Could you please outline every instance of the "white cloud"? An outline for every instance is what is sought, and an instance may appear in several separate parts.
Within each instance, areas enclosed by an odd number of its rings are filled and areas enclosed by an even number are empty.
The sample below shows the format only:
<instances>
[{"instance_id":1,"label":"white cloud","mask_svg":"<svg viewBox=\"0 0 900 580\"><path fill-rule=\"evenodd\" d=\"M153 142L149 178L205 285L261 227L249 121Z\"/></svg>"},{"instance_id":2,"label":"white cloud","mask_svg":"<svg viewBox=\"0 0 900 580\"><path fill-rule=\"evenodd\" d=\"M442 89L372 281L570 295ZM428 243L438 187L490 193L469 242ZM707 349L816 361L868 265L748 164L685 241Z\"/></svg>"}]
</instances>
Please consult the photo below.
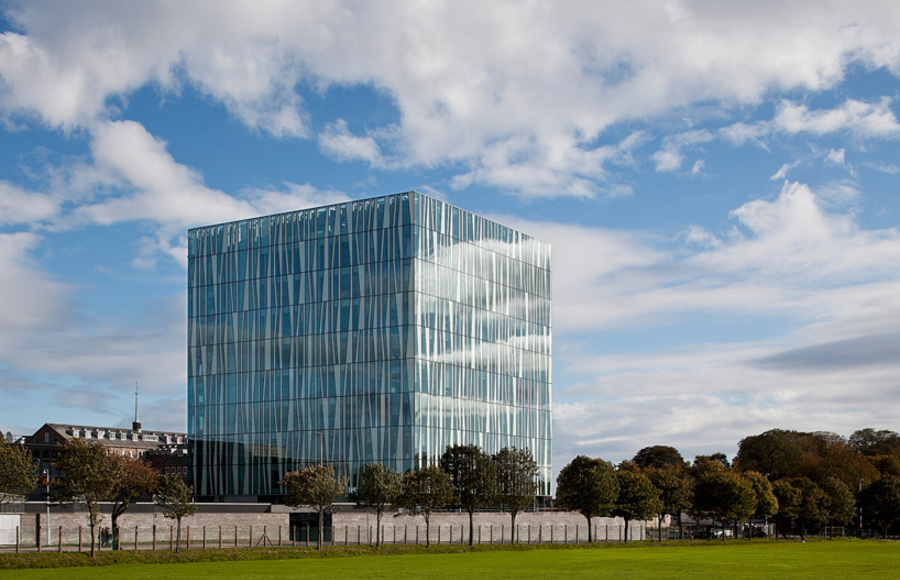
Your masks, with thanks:
<instances>
[{"instance_id":1,"label":"white cloud","mask_svg":"<svg viewBox=\"0 0 900 580\"><path fill-rule=\"evenodd\" d=\"M362 137L351 134L345 120L340 119L336 122L328 125L323 133L319 134L319 145L323 152L340 160L360 160L365 161L374 166L383 165L382 155L378 144L371 136Z\"/></svg>"},{"instance_id":2,"label":"white cloud","mask_svg":"<svg viewBox=\"0 0 900 580\"><path fill-rule=\"evenodd\" d=\"M748 142L752 142L760 146L765 149L768 149L762 139L769 135L771 131L770 123L764 122L760 122L749 124L739 122L718 130L720 135L735 146L741 146Z\"/></svg>"},{"instance_id":3,"label":"white cloud","mask_svg":"<svg viewBox=\"0 0 900 580\"><path fill-rule=\"evenodd\" d=\"M389 96L401 115L399 125L388 134L359 136L325 131L322 147L347 158L377 160L375 152L408 167L461 163L469 168L454 184L477 183L506 188L527 195L603 195L603 164L610 159L598 139L612 123L643 118L697 103L756 104L768 91L786 89L820 90L836 85L851 62L900 72L900 23L894 4L833 5L825 12L813 1L739 5L631 3L579 3L562 8L551 2L519 3L437 2L411 10L405 2L355 3L323 0L315 3L148 3L136 6L102 2L28 2L6 8L21 32L6 32L0 40L0 106L7 116L34 116L49 125L70 128L89 126L108 117L135 89L153 84L170 93L188 84L222 104L248 127L284 137L311 135L302 90L327 92L331 86L365 86ZM841 109L825 114L809 112L804 105L785 104L776 121L787 131L820 133L842 127L864 136L894 136L898 125L886 100L871 104L850 100ZM662 150L655 161L662 172L679 167L678 150ZM752 126L733 126L726 134L735 141L755 138Z\"/></svg>"},{"instance_id":4,"label":"white cloud","mask_svg":"<svg viewBox=\"0 0 900 580\"><path fill-rule=\"evenodd\" d=\"M750 201L730 213L738 227L719 236L695 225L684 236L685 248L659 251L662 240L634 235L625 237L616 232L533 223L518 225L551 242L554 248L555 452L558 464L579 452L616 460L628 458L643 446L663 443L676 446L688 456L720 450L733 453L740 438L775 427L849 432L868 425L891 425L897 422L900 327L900 230L862 230L856 223L853 211L840 212L833 186L817 192L800 183L787 183L776 198ZM779 321L766 337L750 341L721 342L717 335L678 340L679 348L634 347L631 352L596 353L608 333L622 328L649 336L677 333L683 320L713 320L725 323L729 320ZM597 249L591 260L567 258L586 247ZM851 184L843 184L845 201L856 195Z\"/></svg>"},{"instance_id":5,"label":"white cloud","mask_svg":"<svg viewBox=\"0 0 900 580\"><path fill-rule=\"evenodd\" d=\"M790 171L795 168L800 164L801 160L797 160L791 164L786 163L781 166L777 172L770 177L770 180L777 181L781 181L786 179Z\"/></svg>"},{"instance_id":6,"label":"white cloud","mask_svg":"<svg viewBox=\"0 0 900 580\"><path fill-rule=\"evenodd\" d=\"M205 222L212 223L231 220L251 214L253 210L251 206L220 192L208 189L202 184L202 178L196 171L177 163L166 150L165 143L155 138L141 125L132 121L100 123L93 132L92 152L97 168L133 191L132 195L120 196L81 206L76 212L97 224L109 224L123 221L150 220L182 227Z\"/></svg>"},{"instance_id":7,"label":"white cloud","mask_svg":"<svg viewBox=\"0 0 900 580\"><path fill-rule=\"evenodd\" d=\"M56 228L149 221L157 228L153 237L142 237L133 266L140 268L152 268L159 252L186 266L187 256L185 230L189 227L299 209L347 200L341 192L319 190L309 185L285 184L282 189L245 189L240 198L206 187L199 172L175 161L166 148L166 143L154 137L141 124L131 121L110 121L96 124L93 128L91 146L93 164L79 164L67 169L67 183L61 186L69 197L74 198L89 190L93 193L69 212L54 218Z\"/></svg>"},{"instance_id":8,"label":"white cloud","mask_svg":"<svg viewBox=\"0 0 900 580\"><path fill-rule=\"evenodd\" d=\"M30 253L36 249L43 239L35 233L0 233L0 324L0 346L10 346L27 340L22 338L23 334L49 332L53 330L57 319L64 315L65 308L63 298L67 292L67 286L53 279L35 266L30 258Z\"/></svg>"},{"instance_id":9,"label":"white cloud","mask_svg":"<svg viewBox=\"0 0 900 580\"><path fill-rule=\"evenodd\" d=\"M712 141L715 136L706 130L697 130L666 137L663 141L662 148L653 154L652 158L656 163L656 172L662 172L676 171L681 168L683 160L682 150ZM703 162L698 160L690 172L695 175L702 169Z\"/></svg>"},{"instance_id":10,"label":"white cloud","mask_svg":"<svg viewBox=\"0 0 900 580\"><path fill-rule=\"evenodd\" d=\"M845 150L846 149L842 148L838 150L832 149L826 154L825 159L826 164L835 165L841 166L845 164Z\"/></svg>"},{"instance_id":11,"label":"white cloud","mask_svg":"<svg viewBox=\"0 0 900 580\"><path fill-rule=\"evenodd\" d=\"M556 398L563 400L554 406L554 443L555 465L560 465L579 452L616 461L632 457L641 447L658 444L674 445L689 459L696 454L723 451L732 456L741 438L773 428L834 431L847 435L864 426L888 426L896 424L900 365L896 351L865 365L821 365L833 352L823 348L821 358L792 366L793 350L772 341L729 345L700 344L689 348L655 354L626 353L603 357L586 353L557 362ZM793 337L798 343L818 349L824 337L813 337L816 327L810 327L808 336ZM842 320L831 329L843 334L853 325L854 320ZM897 344L898 334L881 335L882 344ZM586 381L561 388L558 383L587 376ZM767 357L786 361L782 366L758 363ZM900 305L894 299L891 322L897 324Z\"/></svg>"},{"instance_id":12,"label":"white cloud","mask_svg":"<svg viewBox=\"0 0 900 580\"><path fill-rule=\"evenodd\" d=\"M0 225L31 224L38 222L43 222L55 216L60 208L59 202L50 195L26 191L16 185L0 180Z\"/></svg>"},{"instance_id":13,"label":"white cloud","mask_svg":"<svg viewBox=\"0 0 900 580\"><path fill-rule=\"evenodd\" d=\"M892 175L900 173L900 169L897 165L880 163L866 162L864 165L876 171Z\"/></svg>"},{"instance_id":14,"label":"white cloud","mask_svg":"<svg viewBox=\"0 0 900 580\"><path fill-rule=\"evenodd\" d=\"M882 98L878 103L868 103L848 98L840 108L817 111L810 111L806 106L783 101L775 117L774 123L778 130L791 134L802 133L809 133L820 135L842 131L846 131L863 138L892 138L900 135L900 125L890 107L890 99Z\"/></svg>"},{"instance_id":15,"label":"white cloud","mask_svg":"<svg viewBox=\"0 0 900 580\"><path fill-rule=\"evenodd\" d=\"M855 214L825 209L832 206L838 208L854 195L852 187L840 194L832 186L817 194L804 184L786 183L777 199L759 199L744 204L730 214L737 226L720 237L700 227L691 228L683 239L689 244L682 249L661 250L672 241L620 232L502 218L516 226L554 244L554 330L561 334L671 323L686 315L786 316L794 320L815 321L831 316L844 296L840 289L893 282L894 265L900 267L900 233L895 229L863 230L854 222ZM591 248L590 260L584 259L583 248Z\"/></svg>"},{"instance_id":16,"label":"white cloud","mask_svg":"<svg viewBox=\"0 0 900 580\"><path fill-rule=\"evenodd\" d=\"M662 149L654 153L651 157L655 163L657 172L669 172L679 170L683 161L683 157L678 149Z\"/></svg>"},{"instance_id":17,"label":"white cloud","mask_svg":"<svg viewBox=\"0 0 900 580\"><path fill-rule=\"evenodd\" d=\"M693 224L688 230L685 236L686 242L700 246L715 247L721 246L722 242L716 236L704 228Z\"/></svg>"}]
</instances>

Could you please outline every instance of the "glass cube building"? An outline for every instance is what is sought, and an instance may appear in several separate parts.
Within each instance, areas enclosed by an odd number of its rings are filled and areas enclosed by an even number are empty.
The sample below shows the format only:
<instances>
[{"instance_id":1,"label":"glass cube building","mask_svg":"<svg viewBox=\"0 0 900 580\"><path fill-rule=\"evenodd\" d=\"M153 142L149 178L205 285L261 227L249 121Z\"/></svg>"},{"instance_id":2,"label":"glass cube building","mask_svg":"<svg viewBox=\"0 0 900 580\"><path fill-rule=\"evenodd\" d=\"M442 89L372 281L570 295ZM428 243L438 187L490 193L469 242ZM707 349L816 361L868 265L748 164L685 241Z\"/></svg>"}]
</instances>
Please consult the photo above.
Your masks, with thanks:
<instances>
[{"instance_id":1,"label":"glass cube building","mask_svg":"<svg viewBox=\"0 0 900 580\"><path fill-rule=\"evenodd\" d=\"M351 488L365 463L381 462L402 473L438 460L448 445L474 443L490 455L509 445L531 450L540 468L540 495L549 495L551 472L551 264L549 244L415 191L193 229L189 231L188 303L188 430L194 494L208 500L273 500L284 492L277 484L285 473L324 460L351 477Z\"/></svg>"}]
</instances>

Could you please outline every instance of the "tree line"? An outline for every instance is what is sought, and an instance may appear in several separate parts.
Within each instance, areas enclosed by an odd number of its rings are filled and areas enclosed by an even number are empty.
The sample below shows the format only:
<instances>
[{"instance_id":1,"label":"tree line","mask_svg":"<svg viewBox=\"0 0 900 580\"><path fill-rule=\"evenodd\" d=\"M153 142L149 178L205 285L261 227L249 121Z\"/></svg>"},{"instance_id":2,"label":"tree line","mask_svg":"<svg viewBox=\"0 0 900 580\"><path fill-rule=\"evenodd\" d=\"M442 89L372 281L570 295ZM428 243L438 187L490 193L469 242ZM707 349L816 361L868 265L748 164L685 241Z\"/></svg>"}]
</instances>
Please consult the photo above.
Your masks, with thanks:
<instances>
[{"instance_id":1,"label":"tree line","mask_svg":"<svg viewBox=\"0 0 900 580\"><path fill-rule=\"evenodd\" d=\"M196 512L197 507L192 501L193 490L178 475L161 475L140 459L111 454L99 443L90 443L81 438L72 438L62 445L53 464L59 476L50 481L40 480L36 473L36 464L29 450L23 446L10 444L4 438L0 438L0 503L23 497L36 488L39 483L53 489L51 498L55 501L79 505L87 511L91 540L91 556L94 556L97 526L101 523L100 502L113 502L111 517L113 549L119 550L119 532L118 521L135 498L152 496L165 517L175 519L178 524L178 538L180 542L180 519Z\"/></svg>"},{"instance_id":2,"label":"tree line","mask_svg":"<svg viewBox=\"0 0 900 580\"><path fill-rule=\"evenodd\" d=\"M845 438L830 432L804 432L775 429L742 440L732 464L723 453L697 457L690 465L674 447L659 445L643 448L631 459L616 466L606 461L579 456L562 469L557 480L557 502L559 506L579 512L589 519L596 516L618 516L628 520L676 517L681 531L681 513L688 513L697 518L708 518L721 524L723 540L725 524L732 523L737 531L742 523L772 518L781 533L798 532L802 537L825 526L846 526L855 520L862 529L862 518L884 536L900 523L900 434L886 430L862 429ZM751 538L755 529L747 526Z\"/></svg>"},{"instance_id":3,"label":"tree line","mask_svg":"<svg viewBox=\"0 0 900 580\"><path fill-rule=\"evenodd\" d=\"M495 506L505 508L510 514L514 534L517 514L534 501L537 488L538 466L529 450L508 447L491 456L475 445L454 445L446 448L437 465L428 465L402 475L392 468L379 463L369 464L363 467L358 486L352 496L359 505L369 506L376 514L376 546L381 544L381 517L387 509L403 507L424 517L426 529L426 545L430 546L430 519L434 510L453 507L465 510L469 517L469 544L473 544L474 514L476 510ZM318 514L318 547L322 546L324 513L345 490L348 483L346 476L337 478L332 465L318 465L287 473L280 484L288 490L284 504L291 506L312 506Z\"/></svg>"},{"instance_id":4,"label":"tree line","mask_svg":"<svg viewBox=\"0 0 900 580\"><path fill-rule=\"evenodd\" d=\"M861 429L846 438L831 432L804 432L775 429L741 440L733 463L722 453L696 457L692 464L685 461L677 449L662 444L643 448L630 460L617 464L580 455L564 467L557 478L556 505L583 514L588 520L588 537L592 541L591 517L619 516L628 522L673 516L681 530L681 514L717 521L724 528L729 523L737 527L757 519L773 519L781 533L797 532L802 536L825 525L846 526L856 518L885 535L900 524L900 434L887 430ZM469 518L469 543L473 543L474 513L481 508L498 507L509 511L514 534L517 513L533 503L537 489L538 466L529 450L510 447L490 456L475 445L450 445L437 463L403 474L379 463L365 465L352 498L376 511L376 544L380 544L381 515L391 507L404 507L425 517L427 539L432 511L452 507L467 511ZM167 517L179 520L197 510L191 502L192 489L178 476L159 476L142 461L109 454L102 446L73 438L62 447L55 463L61 476L54 481L54 500L79 503L87 508L94 552L95 527L100 523L99 501L113 501L112 523L116 542L117 521L134 498L153 495ZM290 506L312 506L319 515L318 545L322 545L324 513L346 491L348 479L337 476L332 465L315 465L285 474L280 484L286 490L285 503ZM28 494L39 482L29 450L0 438L0 502Z\"/></svg>"}]
</instances>

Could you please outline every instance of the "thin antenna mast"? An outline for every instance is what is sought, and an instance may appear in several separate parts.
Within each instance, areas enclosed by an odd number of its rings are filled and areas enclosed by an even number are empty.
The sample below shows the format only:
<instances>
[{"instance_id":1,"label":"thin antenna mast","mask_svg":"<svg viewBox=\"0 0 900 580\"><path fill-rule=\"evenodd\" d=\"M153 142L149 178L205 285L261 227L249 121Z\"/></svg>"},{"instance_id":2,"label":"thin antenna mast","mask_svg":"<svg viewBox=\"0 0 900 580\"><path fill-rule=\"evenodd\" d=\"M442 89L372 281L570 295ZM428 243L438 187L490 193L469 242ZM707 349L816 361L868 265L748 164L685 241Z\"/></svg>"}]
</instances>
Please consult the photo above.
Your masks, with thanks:
<instances>
[{"instance_id":1,"label":"thin antenna mast","mask_svg":"<svg viewBox=\"0 0 900 580\"><path fill-rule=\"evenodd\" d=\"M135 397L135 416L133 424L133 430L139 432L141 431L141 423L139 419L139 390L138 383L139 382L135 381L134 391Z\"/></svg>"}]
</instances>

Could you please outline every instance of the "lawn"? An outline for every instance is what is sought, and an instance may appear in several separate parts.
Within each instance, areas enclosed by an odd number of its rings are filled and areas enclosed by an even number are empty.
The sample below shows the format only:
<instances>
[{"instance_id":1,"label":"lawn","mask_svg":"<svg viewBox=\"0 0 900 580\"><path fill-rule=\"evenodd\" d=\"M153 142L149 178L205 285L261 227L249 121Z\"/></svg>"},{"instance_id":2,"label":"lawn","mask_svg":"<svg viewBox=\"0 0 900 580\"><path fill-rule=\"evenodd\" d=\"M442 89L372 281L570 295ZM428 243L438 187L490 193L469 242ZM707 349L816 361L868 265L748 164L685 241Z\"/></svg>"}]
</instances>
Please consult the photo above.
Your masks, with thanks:
<instances>
[{"instance_id":1,"label":"lawn","mask_svg":"<svg viewBox=\"0 0 900 580\"><path fill-rule=\"evenodd\" d=\"M508 551L497 550L436 554L365 555L327 558L163 564L121 564L101 568L93 567L3 571L3 578L56 579L75 580L83 578L173 579L236 578L403 578L548 578L556 576L599 578L669 578L726 577L730 579L751 578L897 578L900 574L900 544L892 542L860 541L819 541L806 543L784 542L727 543L707 542L667 546L654 545Z\"/></svg>"}]
</instances>

